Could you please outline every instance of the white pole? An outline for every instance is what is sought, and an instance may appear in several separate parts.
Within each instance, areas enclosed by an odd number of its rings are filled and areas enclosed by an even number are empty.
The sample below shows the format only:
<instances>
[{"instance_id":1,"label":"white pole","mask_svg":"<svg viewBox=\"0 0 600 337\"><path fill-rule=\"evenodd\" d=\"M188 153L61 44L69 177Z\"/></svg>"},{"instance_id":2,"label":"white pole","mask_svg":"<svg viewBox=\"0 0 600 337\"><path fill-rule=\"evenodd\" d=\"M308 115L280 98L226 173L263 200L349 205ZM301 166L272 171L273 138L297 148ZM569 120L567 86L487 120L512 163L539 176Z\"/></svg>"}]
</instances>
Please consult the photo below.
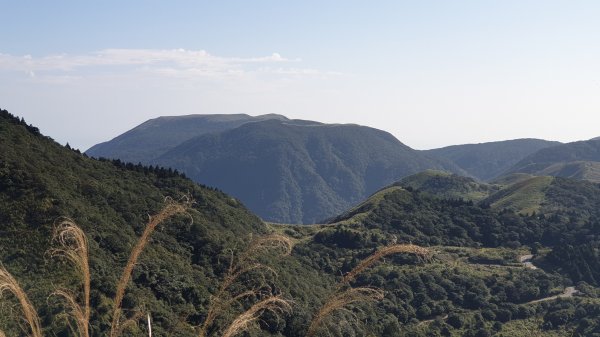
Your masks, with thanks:
<instances>
[{"instance_id":1,"label":"white pole","mask_svg":"<svg viewBox=\"0 0 600 337\"><path fill-rule=\"evenodd\" d=\"M152 333L151 318L149 313L148 312L147 317L148 325L149 337L152 337Z\"/></svg>"}]
</instances>

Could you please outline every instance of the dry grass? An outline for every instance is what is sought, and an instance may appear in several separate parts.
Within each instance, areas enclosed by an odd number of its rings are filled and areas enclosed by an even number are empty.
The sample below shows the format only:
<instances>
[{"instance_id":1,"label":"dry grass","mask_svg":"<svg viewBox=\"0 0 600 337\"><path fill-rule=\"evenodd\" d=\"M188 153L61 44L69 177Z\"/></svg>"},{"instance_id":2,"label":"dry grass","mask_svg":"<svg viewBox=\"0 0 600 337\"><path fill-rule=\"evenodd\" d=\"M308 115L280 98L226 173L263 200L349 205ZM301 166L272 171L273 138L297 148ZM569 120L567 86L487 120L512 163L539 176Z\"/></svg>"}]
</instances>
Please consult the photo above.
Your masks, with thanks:
<instances>
[{"instance_id":1,"label":"dry grass","mask_svg":"<svg viewBox=\"0 0 600 337\"><path fill-rule=\"evenodd\" d=\"M53 239L60 247L51 250L51 255L65 258L77 268L81 277L83 292L83 304L78 303L76 294L69 291L60 289L56 291L52 294L63 298L71 316L75 321L78 333L80 337L89 337L90 303L90 284L89 253L88 242L85 234L75 223L70 220L64 220L55 229Z\"/></svg>"},{"instance_id":2,"label":"dry grass","mask_svg":"<svg viewBox=\"0 0 600 337\"><path fill-rule=\"evenodd\" d=\"M233 256L227 273L223 279L217 292L211 299L206 318L200 328L199 333L199 337L205 337L217 318L221 315L235 303L244 298L258 296L262 295L260 287L235 294L230 293L230 287L234 284L239 281L242 276L253 271L275 274L275 271L268 267L254 260L261 254L271 250L281 250L284 255L290 254L293 247L293 243L291 239L285 236L277 234L273 234L252 239L246 250L238 258L236 262Z\"/></svg>"},{"instance_id":3,"label":"dry grass","mask_svg":"<svg viewBox=\"0 0 600 337\"><path fill-rule=\"evenodd\" d=\"M353 280L357 276L365 270L373 265L385 257L393 254L404 253L410 253L426 259L430 256L431 253L429 249L412 244L399 244L397 245L388 246L378 250L378 251L361 261L358 265L345 275L342 280L342 283L347 283Z\"/></svg>"},{"instance_id":4,"label":"dry grass","mask_svg":"<svg viewBox=\"0 0 600 337\"><path fill-rule=\"evenodd\" d=\"M24 317L30 328L32 337L42 337L42 332L39 318L35 309L26 294L11 274L2 266L0 266L0 297L6 292L12 293L19 302Z\"/></svg>"},{"instance_id":5,"label":"dry grass","mask_svg":"<svg viewBox=\"0 0 600 337\"><path fill-rule=\"evenodd\" d=\"M111 326L110 337L116 337L120 335L123 330L121 321L122 311L121 307L125 292L130 281L133 270L141 254L148 243L152 234L160 223L175 215L185 213L192 203L187 197L183 202L178 202L168 197L165 201L166 204L160 212L155 215L150 217L144 231L132 251L117 286L114 302L112 321Z\"/></svg>"},{"instance_id":6,"label":"dry grass","mask_svg":"<svg viewBox=\"0 0 600 337\"><path fill-rule=\"evenodd\" d=\"M311 322L307 332L306 337L311 337L315 335L317 331L323 327L324 322L336 312L343 310L347 310L347 307L351 304L358 303L362 303L382 300L384 297L383 291L379 289L362 287L358 288L350 288L344 291L335 293L334 295L329 298L316 314Z\"/></svg>"},{"instance_id":7,"label":"dry grass","mask_svg":"<svg viewBox=\"0 0 600 337\"><path fill-rule=\"evenodd\" d=\"M242 332L247 331L260 316L266 311L270 311L276 314L280 314L291 310L290 302L278 296L271 296L256 303L251 307L236 318L223 333L222 337L232 337Z\"/></svg>"},{"instance_id":8,"label":"dry grass","mask_svg":"<svg viewBox=\"0 0 600 337\"><path fill-rule=\"evenodd\" d=\"M3 331L0 330L0 337L6 337Z\"/></svg>"}]
</instances>

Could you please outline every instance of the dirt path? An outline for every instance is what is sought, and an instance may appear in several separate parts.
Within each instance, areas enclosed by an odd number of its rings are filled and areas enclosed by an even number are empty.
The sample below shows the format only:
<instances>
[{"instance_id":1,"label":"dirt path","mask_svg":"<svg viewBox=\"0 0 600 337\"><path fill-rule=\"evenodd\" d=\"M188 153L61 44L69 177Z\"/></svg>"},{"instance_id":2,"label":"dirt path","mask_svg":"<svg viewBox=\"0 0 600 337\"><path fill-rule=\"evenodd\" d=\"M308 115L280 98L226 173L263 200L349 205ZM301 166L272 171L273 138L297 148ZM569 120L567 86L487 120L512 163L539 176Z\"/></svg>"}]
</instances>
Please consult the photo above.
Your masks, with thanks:
<instances>
[{"instance_id":1,"label":"dirt path","mask_svg":"<svg viewBox=\"0 0 600 337\"><path fill-rule=\"evenodd\" d=\"M562 294L557 295L544 298L528 302L527 304L532 304L541 302L554 300L560 298L567 298L572 297L579 292L579 291L574 288L576 287L567 287Z\"/></svg>"},{"instance_id":2,"label":"dirt path","mask_svg":"<svg viewBox=\"0 0 600 337\"><path fill-rule=\"evenodd\" d=\"M567 298L572 297L579 292L575 287L567 287L562 294L557 295L531 301L526 304L530 304L537 303L541 302L554 300L560 298ZM524 267L534 270L539 269L531 261L535 255L529 254L519 256L519 262L523 264Z\"/></svg>"}]
</instances>

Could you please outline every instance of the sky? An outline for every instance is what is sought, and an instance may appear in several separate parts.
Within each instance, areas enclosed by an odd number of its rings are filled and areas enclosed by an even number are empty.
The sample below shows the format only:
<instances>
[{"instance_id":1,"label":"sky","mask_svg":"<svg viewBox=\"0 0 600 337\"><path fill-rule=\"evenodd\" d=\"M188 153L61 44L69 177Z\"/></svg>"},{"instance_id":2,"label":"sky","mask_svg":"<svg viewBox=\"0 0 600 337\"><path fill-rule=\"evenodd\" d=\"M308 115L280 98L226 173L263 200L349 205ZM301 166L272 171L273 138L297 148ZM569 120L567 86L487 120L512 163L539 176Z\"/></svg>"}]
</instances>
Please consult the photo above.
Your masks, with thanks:
<instances>
[{"instance_id":1,"label":"sky","mask_svg":"<svg viewBox=\"0 0 600 337\"><path fill-rule=\"evenodd\" d=\"M600 137L600 1L532 1L526 0L420 1L262 1L159 1L155 0L105 1L17 1L1 0L3 28L0 32L0 107L22 117L59 142L82 150L113 138L151 118L168 115L228 113L264 114L277 113L289 117L332 123L356 123L388 131L404 143L417 149L520 138L539 138L566 142Z\"/></svg>"}]
</instances>

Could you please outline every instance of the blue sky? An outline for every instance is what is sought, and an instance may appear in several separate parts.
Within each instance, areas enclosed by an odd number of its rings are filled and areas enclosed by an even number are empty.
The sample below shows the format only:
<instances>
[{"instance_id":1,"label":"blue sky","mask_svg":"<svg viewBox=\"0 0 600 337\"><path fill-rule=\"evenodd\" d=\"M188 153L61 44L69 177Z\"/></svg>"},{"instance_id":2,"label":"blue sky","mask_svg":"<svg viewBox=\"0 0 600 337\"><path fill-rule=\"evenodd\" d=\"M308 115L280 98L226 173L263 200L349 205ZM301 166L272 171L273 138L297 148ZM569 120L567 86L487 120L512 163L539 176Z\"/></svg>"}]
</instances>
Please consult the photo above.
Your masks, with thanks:
<instances>
[{"instance_id":1,"label":"blue sky","mask_svg":"<svg viewBox=\"0 0 600 337\"><path fill-rule=\"evenodd\" d=\"M0 32L0 106L39 126L43 132L60 141L83 149L109 139L152 117L196 113L279 113L294 118L368 125L389 131L407 145L421 149L457 144L527 137L571 141L600 136L600 1L147 1L6 1L2 1L3 28Z\"/></svg>"}]
</instances>

